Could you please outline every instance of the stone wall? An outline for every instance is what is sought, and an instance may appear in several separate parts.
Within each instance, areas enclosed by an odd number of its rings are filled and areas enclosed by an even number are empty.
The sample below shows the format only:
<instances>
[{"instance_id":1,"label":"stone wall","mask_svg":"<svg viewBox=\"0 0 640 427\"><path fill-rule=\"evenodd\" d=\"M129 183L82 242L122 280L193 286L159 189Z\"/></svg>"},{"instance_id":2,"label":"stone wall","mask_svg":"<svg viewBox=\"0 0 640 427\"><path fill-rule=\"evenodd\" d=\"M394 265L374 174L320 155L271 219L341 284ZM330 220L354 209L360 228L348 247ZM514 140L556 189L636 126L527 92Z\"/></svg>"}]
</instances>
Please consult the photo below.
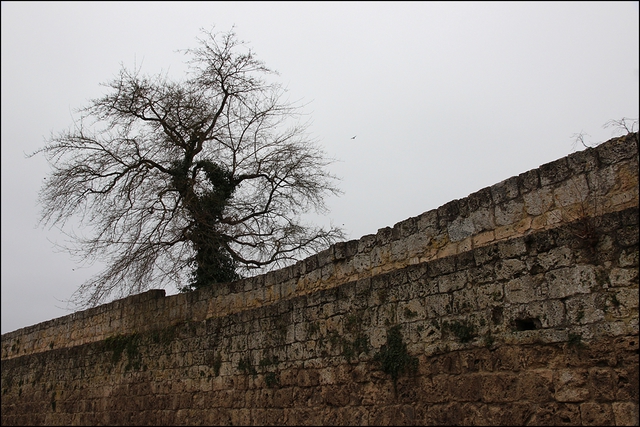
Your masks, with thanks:
<instances>
[{"instance_id":1,"label":"stone wall","mask_svg":"<svg viewBox=\"0 0 640 427\"><path fill-rule=\"evenodd\" d=\"M165 297L164 291L152 291L2 335L2 424L579 424L638 424L638 165L637 134L631 134L534 169L361 239L337 244L290 267L211 290Z\"/></svg>"}]
</instances>

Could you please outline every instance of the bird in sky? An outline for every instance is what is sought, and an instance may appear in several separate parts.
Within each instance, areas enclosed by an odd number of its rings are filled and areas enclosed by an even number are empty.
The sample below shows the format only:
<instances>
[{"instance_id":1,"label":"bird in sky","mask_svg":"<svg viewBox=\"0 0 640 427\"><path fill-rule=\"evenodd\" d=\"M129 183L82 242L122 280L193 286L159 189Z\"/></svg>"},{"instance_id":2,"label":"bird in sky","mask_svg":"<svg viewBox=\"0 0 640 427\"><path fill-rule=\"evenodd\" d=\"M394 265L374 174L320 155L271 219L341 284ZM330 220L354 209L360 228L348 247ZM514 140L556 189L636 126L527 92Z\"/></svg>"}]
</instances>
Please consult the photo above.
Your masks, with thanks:
<instances>
[{"instance_id":1,"label":"bird in sky","mask_svg":"<svg viewBox=\"0 0 640 427\"><path fill-rule=\"evenodd\" d=\"M356 136L354 136L351 138L349 139L353 139L352 140L356 138L357 134Z\"/></svg>"}]
</instances>

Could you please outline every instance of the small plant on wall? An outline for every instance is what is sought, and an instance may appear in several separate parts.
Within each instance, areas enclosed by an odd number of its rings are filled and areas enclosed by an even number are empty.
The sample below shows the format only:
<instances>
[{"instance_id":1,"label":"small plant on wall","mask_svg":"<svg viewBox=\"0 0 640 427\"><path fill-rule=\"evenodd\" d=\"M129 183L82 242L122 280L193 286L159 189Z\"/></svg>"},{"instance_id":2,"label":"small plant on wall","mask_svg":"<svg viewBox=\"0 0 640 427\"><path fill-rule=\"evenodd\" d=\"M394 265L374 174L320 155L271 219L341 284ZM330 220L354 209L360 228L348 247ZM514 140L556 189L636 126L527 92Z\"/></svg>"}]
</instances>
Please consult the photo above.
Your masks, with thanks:
<instances>
[{"instance_id":1,"label":"small plant on wall","mask_svg":"<svg viewBox=\"0 0 640 427\"><path fill-rule=\"evenodd\" d=\"M409 355L400 330L400 325L396 325L387 331L387 341L374 356L374 361L380 363L382 371L391 376L394 386L394 391L397 396L397 382L400 375L405 373L410 374L416 374L418 366L418 359Z\"/></svg>"},{"instance_id":2,"label":"small plant on wall","mask_svg":"<svg viewBox=\"0 0 640 427\"><path fill-rule=\"evenodd\" d=\"M456 321L450 323L448 322L443 322L442 329L450 332L462 343L470 342L477 335L475 326L469 322L465 320L460 322Z\"/></svg>"}]
</instances>

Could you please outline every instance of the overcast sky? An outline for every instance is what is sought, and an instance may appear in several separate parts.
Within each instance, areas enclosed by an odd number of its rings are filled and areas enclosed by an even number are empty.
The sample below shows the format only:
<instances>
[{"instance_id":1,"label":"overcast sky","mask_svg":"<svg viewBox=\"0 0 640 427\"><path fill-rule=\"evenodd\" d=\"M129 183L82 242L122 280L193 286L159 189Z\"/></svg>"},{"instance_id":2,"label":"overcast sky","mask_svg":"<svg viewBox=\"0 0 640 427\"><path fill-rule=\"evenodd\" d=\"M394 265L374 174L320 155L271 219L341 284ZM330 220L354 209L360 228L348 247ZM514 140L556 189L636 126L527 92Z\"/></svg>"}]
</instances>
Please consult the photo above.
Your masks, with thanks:
<instances>
[{"instance_id":1,"label":"overcast sky","mask_svg":"<svg viewBox=\"0 0 640 427\"><path fill-rule=\"evenodd\" d=\"M356 239L494 184L575 151L572 135L584 131L586 142L595 144L613 137L612 130L601 128L610 119L637 118L639 99L639 2L402 3L398 2L269 3L231 2L64 2L1 2L2 134L2 235L2 333L69 314L65 301L98 267L80 268L67 253L55 252L52 242L64 240L59 231L38 227L37 191L50 170L43 157L24 158L42 145L50 134L71 126L75 110L104 93L100 84L117 75L121 63L130 68L142 64L143 71L152 75L167 70L171 76L180 77L185 68L178 50L196 47L201 28L228 31L234 24L238 37L248 42L261 60L277 71L292 100L302 99L313 122L310 131L330 157L337 159L330 170L341 177L342 196L328 199L331 214L316 221L343 225L349 239Z\"/></svg>"}]
</instances>

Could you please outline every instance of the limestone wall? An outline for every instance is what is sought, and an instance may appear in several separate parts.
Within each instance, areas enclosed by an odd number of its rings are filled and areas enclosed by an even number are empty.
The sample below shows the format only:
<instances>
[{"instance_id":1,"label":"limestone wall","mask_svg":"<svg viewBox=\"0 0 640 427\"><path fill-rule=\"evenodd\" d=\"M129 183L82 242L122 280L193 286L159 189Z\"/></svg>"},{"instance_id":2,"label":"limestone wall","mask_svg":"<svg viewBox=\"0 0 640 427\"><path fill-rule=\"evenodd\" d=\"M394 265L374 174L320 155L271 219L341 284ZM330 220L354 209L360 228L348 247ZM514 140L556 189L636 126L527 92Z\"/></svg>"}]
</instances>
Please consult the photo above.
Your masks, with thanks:
<instances>
[{"instance_id":1,"label":"limestone wall","mask_svg":"<svg viewBox=\"0 0 640 427\"><path fill-rule=\"evenodd\" d=\"M102 340L117 334L140 332L168 326L187 320L199 321L269 304L285 299L383 273L414 264L461 253L499 241L554 227L581 217L617 211L638 205L638 166L637 133L627 137L612 140L595 148L579 152L485 188L462 199L452 201L438 208L379 230L377 234L337 244L292 266L257 277L221 286L212 292L203 291L166 297L163 290L151 291L2 335L2 359Z\"/></svg>"},{"instance_id":2,"label":"limestone wall","mask_svg":"<svg viewBox=\"0 0 640 427\"><path fill-rule=\"evenodd\" d=\"M545 165L358 240L338 244L291 267L205 291L166 297L163 291L152 291L2 335L2 424L540 424L638 424L638 165L637 134L631 134ZM401 366L407 365L394 382L393 366Z\"/></svg>"}]
</instances>

